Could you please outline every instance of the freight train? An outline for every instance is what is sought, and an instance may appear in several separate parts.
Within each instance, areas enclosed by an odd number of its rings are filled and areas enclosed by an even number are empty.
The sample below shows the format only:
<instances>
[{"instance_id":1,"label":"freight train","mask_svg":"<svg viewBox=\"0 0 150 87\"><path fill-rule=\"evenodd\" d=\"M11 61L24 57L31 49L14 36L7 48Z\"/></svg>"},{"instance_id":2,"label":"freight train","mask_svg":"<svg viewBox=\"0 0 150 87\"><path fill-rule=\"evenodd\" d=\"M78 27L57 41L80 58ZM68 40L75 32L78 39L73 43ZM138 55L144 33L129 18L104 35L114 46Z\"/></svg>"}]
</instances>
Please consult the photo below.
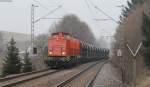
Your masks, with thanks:
<instances>
[{"instance_id":1,"label":"freight train","mask_svg":"<svg viewBox=\"0 0 150 87\"><path fill-rule=\"evenodd\" d=\"M48 39L48 56L47 63L51 68L66 67L67 67L80 64L82 63L94 61L100 60L104 58L108 58L109 52L109 50L108 49L95 47L94 45L84 41L80 41L80 40L72 36L71 34L63 32L56 32L58 33L53 33Z\"/></svg>"}]
</instances>

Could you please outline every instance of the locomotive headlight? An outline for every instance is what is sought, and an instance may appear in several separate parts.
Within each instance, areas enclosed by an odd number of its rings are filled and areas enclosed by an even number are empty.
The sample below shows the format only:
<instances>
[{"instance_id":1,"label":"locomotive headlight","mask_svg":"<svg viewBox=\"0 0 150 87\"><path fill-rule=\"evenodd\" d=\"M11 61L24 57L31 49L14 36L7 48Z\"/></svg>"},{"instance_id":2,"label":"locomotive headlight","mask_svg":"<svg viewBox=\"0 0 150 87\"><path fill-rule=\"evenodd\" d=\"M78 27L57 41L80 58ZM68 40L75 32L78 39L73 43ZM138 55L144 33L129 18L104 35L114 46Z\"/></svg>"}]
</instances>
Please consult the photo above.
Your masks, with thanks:
<instances>
[{"instance_id":1,"label":"locomotive headlight","mask_svg":"<svg viewBox=\"0 0 150 87\"><path fill-rule=\"evenodd\" d=\"M50 56L52 53L53 52L49 52Z\"/></svg>"},{"instance_id":2,"label":"locomotive headlight","mask_svg":"<svg viewBox=\"0 0 150 87\"><path fill-rule=\"evenodd\" d=\"M62 52L62 55L65 55L66 53L67 52Z\"/></svg>"}]
</instances>

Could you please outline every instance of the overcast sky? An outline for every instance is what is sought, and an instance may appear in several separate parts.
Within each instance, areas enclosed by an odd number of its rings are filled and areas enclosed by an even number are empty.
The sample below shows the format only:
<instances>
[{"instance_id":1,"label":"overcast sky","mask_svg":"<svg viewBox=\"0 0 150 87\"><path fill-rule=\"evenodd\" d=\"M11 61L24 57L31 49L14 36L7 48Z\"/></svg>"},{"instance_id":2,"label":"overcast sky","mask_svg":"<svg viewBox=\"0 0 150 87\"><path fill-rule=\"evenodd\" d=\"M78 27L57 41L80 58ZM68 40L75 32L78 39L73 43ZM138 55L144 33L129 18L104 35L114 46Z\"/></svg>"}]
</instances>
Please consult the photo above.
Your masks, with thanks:
<instances>
[{"instance_id":1,"label":"overcast sky","mask_svg":"<svg viewBox=\"0 0 150 87\"><path fill-rule=\"evenodd\" d=\"M109 35L109 36L113 35L118 24L111 20L103 21L96 21L92 19L107 19L109 18L99 11L100 10L95 9L95 5L96 6L104 11L113 18L118 21L119 20L119 16L121 12L121 8L120 8L116 6L125 5L127 0L12 0L12 2L0 2L0 30L7 31L18 32L30 34L31 28L31 5L32 3L39 6L40 7L35 8L35 20L39 18L58 7L60 5L62 5L62 7L57 10L53 13L47 16L47 18L62 18L64 15L69 14L73 14L77 15L80 19L88 24L92 30L95 36L97 37L105 35ZM51 25L61 20L57 19L42 19L35 24L35 34L46 33Z\"/></svg>"}]
</instances>

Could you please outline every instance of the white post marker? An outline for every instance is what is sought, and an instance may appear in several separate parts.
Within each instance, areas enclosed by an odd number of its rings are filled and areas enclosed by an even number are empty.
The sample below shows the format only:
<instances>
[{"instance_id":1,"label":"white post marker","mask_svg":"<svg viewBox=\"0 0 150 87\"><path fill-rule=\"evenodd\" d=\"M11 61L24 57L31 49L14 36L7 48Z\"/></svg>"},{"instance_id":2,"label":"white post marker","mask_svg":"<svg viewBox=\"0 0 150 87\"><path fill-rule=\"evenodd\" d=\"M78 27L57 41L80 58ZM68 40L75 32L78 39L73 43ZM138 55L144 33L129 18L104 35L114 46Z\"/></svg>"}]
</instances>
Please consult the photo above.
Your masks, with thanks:
<instances>
[{"instance_id":1,"label":"white post marker","mask_svg":"<svg viewBox=\"0 0 150 87\"><path fill-rule=\"evenodd\" d=\"M122 52L121 49L118 49L117 52L117 56L120 57L122 56Z\"/></svg>"}]
</instances>

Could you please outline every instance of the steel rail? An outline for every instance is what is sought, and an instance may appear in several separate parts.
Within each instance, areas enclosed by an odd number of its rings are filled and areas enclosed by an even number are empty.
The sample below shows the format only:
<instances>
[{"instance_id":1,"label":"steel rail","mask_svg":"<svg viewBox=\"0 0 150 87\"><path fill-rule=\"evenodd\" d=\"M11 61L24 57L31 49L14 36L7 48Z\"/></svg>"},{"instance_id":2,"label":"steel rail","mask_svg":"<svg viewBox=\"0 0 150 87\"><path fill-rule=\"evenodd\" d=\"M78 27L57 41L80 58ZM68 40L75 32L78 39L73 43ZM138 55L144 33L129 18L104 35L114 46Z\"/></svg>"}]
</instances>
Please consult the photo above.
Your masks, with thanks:
<instances>
[{"instance_id":1,"label":"steel rail","mask_svg":"<svg viewBox=\"0 0 150 87\"><path fill-rule=\"evenodd\" d=\"M62 71L60 70L52 70L54 71L50 71L42 74L36 73L37 75L29 77L28 78L17 81L15 81L13 82L0 85L0 87L11 87L16 85L19 84L29 81L35 79L45 76L56 73ZM39 74L39 75L38 76L38 74Z\"/></svg>"},{"instance_id":2,"label":"steel rail","mask_svg":"<svg viewBox=\"0 0 150 87\"><path fill-rule=\"evenodd\" d=\"M28 75L30 75L42 72L47 71L50 69L45 69L43 70L35 71L24 73L12 76L1 78L0 77L0 82L2 82L8 80L14 79L20 77Z\"/></svg>"},{"instance_id":3,"label":"steel rail","mask_svg":"<svg viewBox=\"0 0 150 87\"><path fill-rule=\"evenodd\" d=\"M99 62L97 62L93 64L85 69L76 74L65 80L55 86L56 87L63 87L64 86L75 79L76 78L88 70L101 62L100 60Z\"/></svg>"},{"instance_id":4,"label":"steel rail","mask_svg":"<svg viewBox=\"0 0 150 87\"><path fill-rule=\"evenodd\" d=\"M94 81L98 75L101 70L103 66L104 65L109 62L108 61L107 59L106 63L105 61L98 70L95 76L90 80L88 82L85 87L92 87L92 85Z\"/></svg>"}]
</instances>

